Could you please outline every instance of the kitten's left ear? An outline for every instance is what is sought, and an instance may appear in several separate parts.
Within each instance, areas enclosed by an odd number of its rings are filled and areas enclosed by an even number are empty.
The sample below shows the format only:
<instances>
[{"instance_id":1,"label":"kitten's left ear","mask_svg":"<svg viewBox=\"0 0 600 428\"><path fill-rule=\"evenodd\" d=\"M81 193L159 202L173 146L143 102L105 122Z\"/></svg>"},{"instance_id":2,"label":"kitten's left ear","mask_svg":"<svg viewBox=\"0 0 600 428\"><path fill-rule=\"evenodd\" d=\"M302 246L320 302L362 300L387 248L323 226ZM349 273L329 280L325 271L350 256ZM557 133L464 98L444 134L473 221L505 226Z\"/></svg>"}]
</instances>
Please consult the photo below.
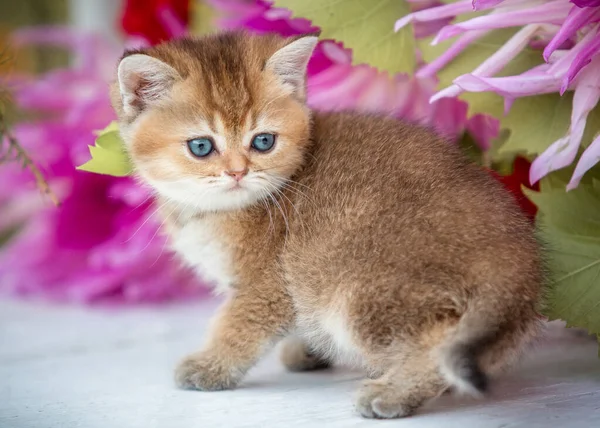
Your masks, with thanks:
<instances>
[{"instance_id":1,"label":"kitten's left ear","mask_svg":"<svg viewBox=\"0 0 600 428\"><path fill-rule=\"evenodd\" d=\"M305 101L306 95L306 70L308 62L318 41L318 37L312 35L302 37L292 42L275 52L266 63L266 68L272 71L280 80L283 86L291 92L302 101Z\"/></svg>"}]
</instances>

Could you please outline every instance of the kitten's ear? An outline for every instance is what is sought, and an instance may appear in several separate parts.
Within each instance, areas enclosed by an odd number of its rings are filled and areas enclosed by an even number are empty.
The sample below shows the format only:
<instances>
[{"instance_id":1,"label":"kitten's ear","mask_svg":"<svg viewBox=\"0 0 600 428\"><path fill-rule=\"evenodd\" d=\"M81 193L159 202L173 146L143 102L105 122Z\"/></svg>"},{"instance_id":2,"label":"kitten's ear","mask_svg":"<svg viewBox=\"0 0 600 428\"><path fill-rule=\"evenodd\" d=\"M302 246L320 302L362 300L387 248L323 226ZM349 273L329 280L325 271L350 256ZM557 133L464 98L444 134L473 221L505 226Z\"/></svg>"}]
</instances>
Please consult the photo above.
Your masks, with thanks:
<instances>
[{"instance_id":1,"label":"kitten's ear","mask_svg":"<svg viewBox=\"0 0 600 428\"><path fill-rule=\"evenodd\" d=\"M304 101L306 97L306 70L308 62L318 41L318 37L312 35L299 38L275 52L266 63L266 68L271 70L280 80L282 84L301 100Z\"/></svg>"},{"instance_id":2,"label":"kitten's ear","mask_svg":"<svg viewBox=\"0 0 600 428\"><path fill-rule=\"evenodd\" d=\"M124 57L121 61L118 67L118 83L123 113L127 119L132 120L144 110L147 106L168 96L173 84L181 78L180 74L172 67L162 61L147 55L141 54L134 54Z\"/></svg>"}]
</instances>

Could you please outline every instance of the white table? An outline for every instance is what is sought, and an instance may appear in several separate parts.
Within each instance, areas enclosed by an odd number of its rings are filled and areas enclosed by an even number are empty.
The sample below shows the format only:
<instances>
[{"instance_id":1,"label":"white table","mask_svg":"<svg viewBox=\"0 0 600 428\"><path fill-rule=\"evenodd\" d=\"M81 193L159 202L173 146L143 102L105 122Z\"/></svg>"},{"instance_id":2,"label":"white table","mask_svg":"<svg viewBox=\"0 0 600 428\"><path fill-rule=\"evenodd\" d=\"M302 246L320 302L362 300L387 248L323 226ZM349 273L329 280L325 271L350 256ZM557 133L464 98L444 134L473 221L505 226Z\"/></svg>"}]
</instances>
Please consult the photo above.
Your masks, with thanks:
<instances>
[{"instance_id":1,"label":"white table","mask_svg":"<svg viewBox=\"0 0 600 428\"><path fill-rule=\"evenodd\" d=\"M119 310L79 308L16 302L0 302L0 428L105 428L320 427L347 427L386 426L452 428L523 427L600 427L600 361L597 357L597 345L589 339L556 328L518 370L497 383L492 397L483 401L477 401L443 397L412 418L393 421L372 421L361 419L353 410L353 395L361 374L342 369L310 374L292 374L284 372L275 355L271 355L256 368L239 390L213 393L176 390L172 383L172 370L178 359L199 345L214 303L169 307Z\"/></svg>"}]
</instances>

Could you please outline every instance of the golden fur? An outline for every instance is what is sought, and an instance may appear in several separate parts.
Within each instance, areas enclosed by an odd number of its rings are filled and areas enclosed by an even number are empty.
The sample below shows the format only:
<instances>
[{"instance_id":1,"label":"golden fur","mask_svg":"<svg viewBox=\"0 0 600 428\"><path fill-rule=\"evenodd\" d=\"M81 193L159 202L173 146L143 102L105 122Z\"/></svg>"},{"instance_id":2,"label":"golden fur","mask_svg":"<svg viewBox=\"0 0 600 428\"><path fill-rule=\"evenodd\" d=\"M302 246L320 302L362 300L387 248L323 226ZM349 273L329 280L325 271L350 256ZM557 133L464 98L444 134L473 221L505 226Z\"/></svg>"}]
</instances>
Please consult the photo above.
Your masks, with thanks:
<instances>
[{"instance_id":1,"label":"golden fur","mask_svg":"<svg viewBox=\"0 0 600 428\"><path fill-rule=\"evenodd\" d=\"M405 416L450 387L475 393L485 390L486 379L509 364L538 330L537 312L543 281L540 251L533 228L510 196L492 177L466 160L459 150L424 128L382 116L347 113L311 112L305 105L304 68L317 38L286 39L276 36L253 36L242 33L226 33L202 38L177 41L125 55L111 95L138 178L154 187L174 245L183 258L230 291L228 299L216 318L204 349L186 358L175 371L179 386L209 391L234 387L263 354L286 335L281 360L292 370L316 369L338 360L362 365L369 375L358 395L357 408L364 417L388 418ZM193 158L186 149L187 139L210 135L217 149L206 158ZM277 137L274 150L262 154L249 147L253 134L271 132ZM246 173L238 188L227 172Z\"/></svg>"}]
</instances>

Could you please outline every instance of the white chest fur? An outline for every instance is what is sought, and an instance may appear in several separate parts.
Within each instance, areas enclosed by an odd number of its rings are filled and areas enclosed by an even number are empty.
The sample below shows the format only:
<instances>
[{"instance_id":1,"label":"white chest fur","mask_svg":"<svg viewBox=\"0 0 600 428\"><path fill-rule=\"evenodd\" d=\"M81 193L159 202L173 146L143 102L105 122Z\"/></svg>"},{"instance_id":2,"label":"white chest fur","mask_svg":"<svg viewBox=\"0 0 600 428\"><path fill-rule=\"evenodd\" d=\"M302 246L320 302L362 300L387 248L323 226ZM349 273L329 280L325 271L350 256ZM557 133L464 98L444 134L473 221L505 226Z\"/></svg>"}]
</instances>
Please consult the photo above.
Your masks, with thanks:
<instances>
[{"instance_id":1,"label":"white chest fur","mask_svg":"<svg viewBox=\"0 0 600 428\"><path fill-rule=\"evenodd\" d=\"M201 278L213 284L217 293L222 293L228 290L234 280L234 276L232 266L232 257L231 253L218 235L213 224L207 220L197 219L191 220L176 232L172 235L172 244L174 249L182 259L195 269Z\"/></svg>"}]
</instances>

